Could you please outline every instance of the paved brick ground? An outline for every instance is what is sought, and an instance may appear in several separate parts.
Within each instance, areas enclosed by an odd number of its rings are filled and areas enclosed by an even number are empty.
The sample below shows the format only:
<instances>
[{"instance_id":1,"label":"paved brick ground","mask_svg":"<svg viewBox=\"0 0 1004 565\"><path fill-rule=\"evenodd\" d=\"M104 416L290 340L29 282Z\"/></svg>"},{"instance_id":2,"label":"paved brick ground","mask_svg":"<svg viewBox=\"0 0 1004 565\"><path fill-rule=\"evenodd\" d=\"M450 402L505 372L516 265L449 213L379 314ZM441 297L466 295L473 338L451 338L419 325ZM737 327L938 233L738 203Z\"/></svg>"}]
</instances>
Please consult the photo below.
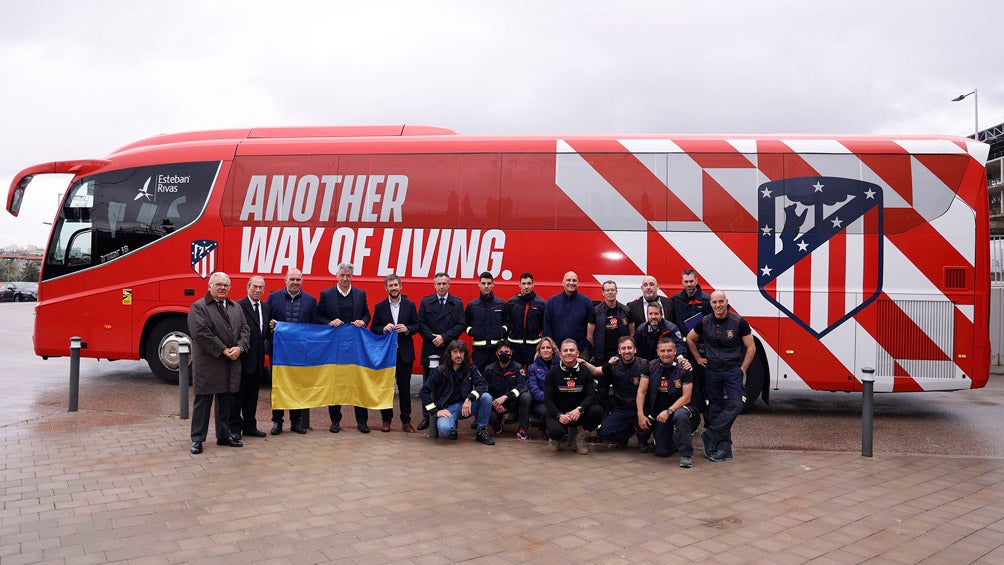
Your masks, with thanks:
<instances>
[{"instance_id":1,"label":"paved brick ground","mask_svg":"<svg viewBox=\"0 0 1004 565\"><path fill-rule=\"evenodd\" d=\"M466 426L457 443L395 432L364 435L349 427L337 435L326 432L327 416L314 410L315 432L246 439L244 449L224 448L209 442L202 456L188 454L188 421L170 417L83 410L76 414L43 409L0 427L0 561L5 565L28 563L242 563L517 562L677 563L708 560L717 563L1004 563L1004 459L927 455L884 455L866 459L855 453L737 449L734 462L715 464L696 456L693 470L679 469L675 457L668 460L600 447L587 456L545 452L541 441L526 443L503 437L494 448L476 444Z\"/></svg>"}]
</instances>

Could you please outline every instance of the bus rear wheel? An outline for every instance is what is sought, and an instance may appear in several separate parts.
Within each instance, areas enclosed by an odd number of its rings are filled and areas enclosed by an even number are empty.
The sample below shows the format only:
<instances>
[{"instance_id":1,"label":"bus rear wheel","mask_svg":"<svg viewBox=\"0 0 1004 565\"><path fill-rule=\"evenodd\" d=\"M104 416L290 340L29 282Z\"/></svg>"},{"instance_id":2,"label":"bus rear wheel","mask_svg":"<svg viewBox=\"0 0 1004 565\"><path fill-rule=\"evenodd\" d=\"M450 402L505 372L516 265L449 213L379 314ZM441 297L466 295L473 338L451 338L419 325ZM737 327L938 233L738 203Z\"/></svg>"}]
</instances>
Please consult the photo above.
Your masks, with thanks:
<instances>
[{"instance_id":1,"label":"bus rear wheel","mask_svg":"<svg viewBox=\"0 0 1004 565\"><path fill-rule=\"evenodd\" d=\"M180 363L180 356L178 342L180 338L189 339L186 318L178 316L164 319L158 322L148 334L145 346L145 356L151 370L158 379L169 384L178 384Z\"/></svg>"}]
</instances>

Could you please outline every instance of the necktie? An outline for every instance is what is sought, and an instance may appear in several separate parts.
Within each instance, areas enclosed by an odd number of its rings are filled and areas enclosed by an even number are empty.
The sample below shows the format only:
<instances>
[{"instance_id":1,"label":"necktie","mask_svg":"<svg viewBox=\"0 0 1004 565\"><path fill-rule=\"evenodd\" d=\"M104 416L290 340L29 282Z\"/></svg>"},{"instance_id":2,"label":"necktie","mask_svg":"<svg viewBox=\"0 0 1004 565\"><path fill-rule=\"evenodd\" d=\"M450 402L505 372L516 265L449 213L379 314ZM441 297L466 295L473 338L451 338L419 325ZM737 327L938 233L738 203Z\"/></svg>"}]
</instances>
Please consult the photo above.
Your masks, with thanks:
<instances>
[{"instance_id":1,"label":"necktie","mask_svg":"<svg viewBox=\"0 0 1004 565\"><path fill-rule=\"evenodd\" d=\"M446 301L445 297L440 297L439 301L440 301L441 306L445 306Z\"/></svg>"},{"instance_id":2,"label":"necktie","mask_svg":"<svg viewBox=\"0 0 1004 565\"><path fill-rule=\"evenodd\" d=\"M223 316L225 320L229 323L229 317L227 313L223 302L221 301L217 301L217 306L219 310Z\"/></svg>"},{"instance_id":3,"label":"necktie","mask_svg":"<svg viewBox=\"0 0 1004 565\"><path fill-rule=\"evenodd\" d=\"M262 328L262 321L259 306L260 302L256 302L254 305L255 316L258 322L259 328L260 331Z\"/></svg>"}]
</instances>

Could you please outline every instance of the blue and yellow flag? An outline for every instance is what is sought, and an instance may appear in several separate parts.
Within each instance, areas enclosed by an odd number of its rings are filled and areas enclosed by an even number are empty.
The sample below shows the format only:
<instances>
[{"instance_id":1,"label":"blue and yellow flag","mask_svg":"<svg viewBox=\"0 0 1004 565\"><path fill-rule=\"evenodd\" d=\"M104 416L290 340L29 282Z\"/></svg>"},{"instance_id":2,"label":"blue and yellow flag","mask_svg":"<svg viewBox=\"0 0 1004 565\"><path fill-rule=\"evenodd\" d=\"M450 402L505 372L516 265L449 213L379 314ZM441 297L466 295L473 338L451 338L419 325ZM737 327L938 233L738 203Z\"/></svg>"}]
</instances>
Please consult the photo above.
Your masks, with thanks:
<instances>
[{"instance_id":1,"label":"blue and yellow flag","mask_svg":"<svg viewBox=\"0 0 1004 565\"><path fill-rule=\"evenodd\" d=\"M338 328L316 324L278 323L273 336L272 379L272 408L277 410L309 408L343 404L375 409L393 408L396 357L398 340L395 332L380 336L346 323Z\"/></svg>"}]
</instances>

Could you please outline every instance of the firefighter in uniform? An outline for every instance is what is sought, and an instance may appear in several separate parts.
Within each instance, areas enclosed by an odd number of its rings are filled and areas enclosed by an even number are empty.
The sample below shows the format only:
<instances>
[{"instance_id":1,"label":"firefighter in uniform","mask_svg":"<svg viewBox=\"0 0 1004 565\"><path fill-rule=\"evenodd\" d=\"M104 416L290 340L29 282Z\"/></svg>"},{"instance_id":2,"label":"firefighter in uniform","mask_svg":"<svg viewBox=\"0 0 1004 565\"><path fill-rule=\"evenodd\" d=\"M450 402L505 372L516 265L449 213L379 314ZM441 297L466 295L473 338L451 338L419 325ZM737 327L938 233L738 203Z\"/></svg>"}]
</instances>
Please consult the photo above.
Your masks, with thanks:
<instances>
[{"instance_id":1,"label":"firefighter in uniform","mask_svg":"<svg viewBox=\"0 0 1004 565\"><path fill-rule=\"evenodd\" d=\"M667 457L677 451L680 455L680 468L692 468L692 430L700 423L700 415L691 403L693 387L692 372L685 367L686 360L682 355L678 356L673 339L663 338L657 345L658 359L649 364L648 371L641 376L636 397L638 426L644 430L650 430L655 439L655 456Z\"/></svg>"},{"instance_id":2,"label":"firefighter in uniform","mask_svg":"<svg viewBox=\"0 0 1004 565\"><path fill-rule=\"evenodd\" d=\"M466 333L472 338L473 354L473 363L482 373L495 356L495 347L505 334L504 317L505 302L493 295L494 282L493 275L486 271L481 273L479 282L480 296L468 303L465 310L465 321Z\"/></svg>"},{"instance_id":3,"label":"firefighter in uniform","mask_svg":"<svg viewBox=\"0 0 1004 565\"><path fill-rule=\"evenodd\" d=\"M687 342L693 359L705 369L706 391L709 403L708 421L701 435L705 456L713 462L733 460L731 427L743 407L746 373L755 356L755 345L749 323L739 315L729 310L727 296L723 291L715 291L711 296L712 314L706 316L688 333ZM703 340L705 352L702 356L696 346L699 339Z\"/></svg>"},{"instance_id":4,"label":"firefighter in uniform","mask_svg":"<svg viewBox=\"0 0 1004 565\"><path fill-rule=\"evenodd\" d=\"M546 302L534 292L534 279L532 274L528 272L521 274L519 283L520 287L519 293L508 300L505 306L504 324L507 329L508 339L513 351L513 359L528 368L534 361L536 350L543 334L544 313Z\"/></svg>"}]
</instances>

